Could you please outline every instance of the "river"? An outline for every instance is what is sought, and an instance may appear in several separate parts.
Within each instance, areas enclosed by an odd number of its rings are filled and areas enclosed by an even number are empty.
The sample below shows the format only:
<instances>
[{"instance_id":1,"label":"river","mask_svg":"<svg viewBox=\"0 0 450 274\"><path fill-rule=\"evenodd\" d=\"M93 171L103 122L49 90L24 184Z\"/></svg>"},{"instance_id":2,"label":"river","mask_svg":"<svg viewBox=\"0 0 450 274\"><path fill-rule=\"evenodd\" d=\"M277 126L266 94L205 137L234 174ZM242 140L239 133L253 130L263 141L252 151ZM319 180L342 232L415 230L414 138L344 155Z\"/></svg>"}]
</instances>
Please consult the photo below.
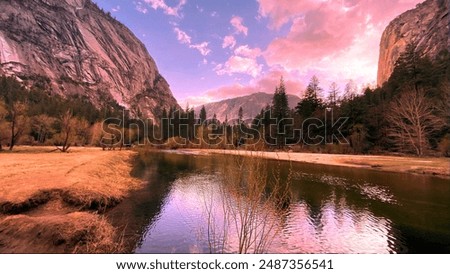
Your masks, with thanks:
<instances>
[{"instance_id":1,"label":"river","mask_svg":"<svg viewBox=\"0 0 450 274\"><path fill-rule=\"evenodd\" d=\"M269 209L263 201L256 204L264 208L245 213L258 215L251 220L258 223L250 233L264 240L258 250L250 246L245 252L287 253L450 253L450 184L448 180L436 177L408 174L384 172L354 168L283 162L271 160L251 160L260 162L268 181L279 178L281 185L287 184L289 196L280 208ZM230 156L216 155L190 155L173 152L151 152L139 154L132 174L144 179L146 183L143 189L132 193L130 197L108 214L113 218L125 224L126 237L133 240L134 253L209 253L214 252L235 253L239 251L241 240L238 232L244 222L242 218L242 201L249 205L248 194L231 194L222 186L235 175L230 167ZM241 179L245 182L247 173ZM268 238L263 238L265 232Z\"/></svg>"}]
</instances>

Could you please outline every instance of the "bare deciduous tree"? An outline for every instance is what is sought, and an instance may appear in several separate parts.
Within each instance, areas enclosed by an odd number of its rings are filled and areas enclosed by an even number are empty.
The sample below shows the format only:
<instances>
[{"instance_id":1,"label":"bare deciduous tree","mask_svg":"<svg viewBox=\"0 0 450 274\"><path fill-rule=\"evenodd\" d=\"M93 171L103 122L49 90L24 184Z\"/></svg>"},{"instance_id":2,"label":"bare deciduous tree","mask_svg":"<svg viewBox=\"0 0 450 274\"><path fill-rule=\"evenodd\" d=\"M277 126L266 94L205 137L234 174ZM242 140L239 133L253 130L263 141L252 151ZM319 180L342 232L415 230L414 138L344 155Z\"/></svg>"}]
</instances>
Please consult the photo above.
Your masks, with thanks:
<instances>
[{"instance_id":1,"label":"bare deciduous tree","mask_svg":"<svg viewBox=\"0 0 450 274\"><path fill-rule=\"evenodd\" d=\"M85 119L73 117L71 110L67 110L58 120L59 124L59 133L54 140L56 140L55 144L58 150L62 152L67 152L71 146L75 143L75 144L86 145L90 137L90 125Z\"/></svg>"},{"instance_id":2,"label":"bare deciduous tree","mask_svg":"<svg viewBox=\"0 0 450 274\"><path fill-rule=\"evenodd\" d=\"M440 92L441 90L443 100L442 101L438 107L439 109L443 114L444 119L446 119L447 128L448 127L450 127L450 81L448 80L447 80L440 84Z\"/></svg>"},{"instance_id":3,"label":"bare deciduous tree","mask_svg":"<svg viewBox=\"0 0 450 274\"><path fill-rule=\"evenodd\" d=\"M7 131L7 123L5 119L7 114L6 106L5 106L4 102L0 101L0 151L3 150L2 143L7 137L6 133Z\"/></svg>"},{"instance_id":4,"label":"bare deciduous tree","mask_svg":"<svg viewBox=\"0 0 450 274\"><path fill-rule=\"evenodd\" d=\"M354 99L358 92L358 88L356 84L353 80L350 80L346 85L344 91L343 99L346 100L350 100Z\"/></svg>"},{"instance_id":5,"label":"bare deciduous tree","mask_svg":"<svg viewBox=\"0 0 450 274\"><path fill-rule=\"evenodd\" d=\"M42 114L32 118L31 128L35 133L36 138L37 140L36 141L40 143L45 143L45 142L53 133L53 129L52 127L55 121L55 119L54 118L44 114Z\"/></svg>"},{"instance_id":6,"label":"bare deciduous tree","mask_svg":"<svg viewBox=\"0 0 450 274\"><path fill-rule=\"evenodd\" d=\"M76 142L83 146L87 144L90 138L90 124L84 119L80 118L75 120L75 128Z\"/></svg>"},{"instance_id":7,"label":"bare deciduous tree","mask_svg":"<svg viewBox=\"0 0 450 274\"><path fill-rule=\"evenodd\" d=\"M413 90L411 91L403 93L399 98L392 103L388 114L387 119L390 124L389 137L391 137L398 149L407 152L413 152L419 156L423 156L429 148L430 144L429 139L432 134L440 130L443 125L443 121L435 114L436 108L425 95L423 90Z\"/></svg>"},{"instance_id":8,"label":"bare deciduous tree","mask_svg":"<svg viewBox=\"0 0 450 274\"><path fill-rule=\"evenodd\" d=\"M60 131L59 135L57 139L58 140L55 144L55 145L59 151L63 152L68 152L69 149L72 143L72 140L76 132L76 119L74 118L71 110L67 110L59 119Z\"/></svg>"},{"instance_id":9,"label":"bare deciduous tree","mask_svg":"<svg viewBox=\"0 0 450 274\"><path fill-rule=\"evenodd\" d=\"M330 107L336 107L336 106L338 103L339 89L338 85L334 82L330 85L328 99L328 103Z\"/></svg>"},{"instance_id":10,"label":"bare deciduous tree","mask_svg":"<svg viewBox=\"0 0 450 274\"><path fill-rule=\"evenodd\" d=\"M442 114L441 116L443 117L445 125L444 130L446 130L447 134L442 138L438 146L439 151L441 152L443 156L450 157L450 131L449 133L450 127L450 81L448 80L447 80L440 84L440 90L442 93L442 99L438 106L439 109Z\"/></svg>"},{"instance_id":11,"label":"bare deciduous tree","mask_svg":"<svg viewBox=\"0 0 450 274\"><path fill-rule=\"evenodd\" d=\"M10 133L9 150L12 150L26 129L28 125L28 119L26 115L27 109L26 104L19 102L15 102L7 109L10 125Z\"/></svg>"}]
</instances>

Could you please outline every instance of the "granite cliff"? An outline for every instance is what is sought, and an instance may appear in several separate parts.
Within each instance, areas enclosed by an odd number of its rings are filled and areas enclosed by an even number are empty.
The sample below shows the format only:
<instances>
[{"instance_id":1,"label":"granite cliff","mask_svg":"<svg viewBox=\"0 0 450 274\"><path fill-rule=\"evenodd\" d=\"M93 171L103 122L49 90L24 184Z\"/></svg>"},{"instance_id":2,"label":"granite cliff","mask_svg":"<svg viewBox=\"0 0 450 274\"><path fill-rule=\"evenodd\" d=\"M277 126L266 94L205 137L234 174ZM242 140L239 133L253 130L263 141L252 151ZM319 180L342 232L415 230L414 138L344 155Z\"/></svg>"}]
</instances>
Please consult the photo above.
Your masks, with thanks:
<instances>
[{"instance_id":1,"label":"granite cliff","mask_svg":"<svg viewBox=\"0 0 450 274\"><path fill-rule=\"evenodd\" d=\"M155 63L145 47L128 28L100 9L91 0L29 0L25 1L1 0L0 6L0 74L13 75L28 86L37 85L51 92L65 96L74 95L87 96L94 105L100 106L105 101L114 101L135 113L139 113L150 118L161 115L163 108L179 107L170 90L169 85L159 72Z\"/></svg>"},{"instance_id":2,"label":"granite cliff","mask_svg":"<svg viewBox=\"0 0 450 274\"><path fill-rule=\"evenodd\" d=\"M413 45L417 53L422 57L428 57L432 59L441 51L446 49L450 51L450 31L449 27L450 23L449 13L450 7L450 0L429 0L417 5L415 9L410 10L402 14L392 21L385 30L382 36L380 44L380 53L377 84L380 86L388 80L394 69L397 60L408 44Z\"/></svg>"}]
</instances>

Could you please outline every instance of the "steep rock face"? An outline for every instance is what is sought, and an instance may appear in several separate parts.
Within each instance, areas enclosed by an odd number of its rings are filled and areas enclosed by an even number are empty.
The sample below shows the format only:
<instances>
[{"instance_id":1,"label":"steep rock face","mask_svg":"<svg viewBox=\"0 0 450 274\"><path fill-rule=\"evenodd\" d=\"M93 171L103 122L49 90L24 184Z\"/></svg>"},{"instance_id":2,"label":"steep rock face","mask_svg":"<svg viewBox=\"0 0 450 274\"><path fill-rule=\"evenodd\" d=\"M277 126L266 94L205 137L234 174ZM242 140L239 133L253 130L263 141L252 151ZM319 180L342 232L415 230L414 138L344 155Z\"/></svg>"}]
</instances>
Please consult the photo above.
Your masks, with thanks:
<instances>
[{"instance_id":1,"label":"steep rock face","mask_svg":"<svg viewBox=\"0 0 450 274\"><path fill-rule=\"evenodd\" d=\"M246 96L229 99L204 105L207 113L207 118L212 118L215 113L218 120L223 122L227 117L230 121L238 118L239 107L242 107L243 111L243 116L244 120L249 119L253 119L256 115L260 113L261 109L272 103L273 94L269 94L261 92ZM294 95L288 95L289 106L292 110L296 106L301 99ZM201 106L195 108L195 113L199 114L202 107Z\"/></svg>"},{"instance_id":2,"label":"steep rock face","mask_svg":"<svg viewBox=\"0 0 450 274\"><path fill-rule=\"evenodd\" d=\"M121 105L135 113L139 112L151 118L160 115L163 108L176 107L178 105L170 90L168 83L159 73L155 63L144 46L133 34L130 30L109 15L105 13L89 0L29 0L25 1L1 0L0 6L0 73L15 76L29 85L36 83L56 93L63 95L77 94L88 97L96 105L100 106L104 101L113 99Z\"/></svg>"},{"instance_id":3,"label":"steep rock face","mask_svg":"<svg viewBox=\"0 0 450 274\"><path fill-rule=\"evenodd\" d=\"M450 7L450 0L428 0L418 5L415 9L407 11L399 16L390 23L383 33L380 45L380 53L377 84L380 86L388 80L400 55L409 43L415 46L415 51L423 57L426 56L432 59L441 51L445 49L450 50L450 31L449 27L450 23L449 11Z\"/></svg>"}]
</instances>

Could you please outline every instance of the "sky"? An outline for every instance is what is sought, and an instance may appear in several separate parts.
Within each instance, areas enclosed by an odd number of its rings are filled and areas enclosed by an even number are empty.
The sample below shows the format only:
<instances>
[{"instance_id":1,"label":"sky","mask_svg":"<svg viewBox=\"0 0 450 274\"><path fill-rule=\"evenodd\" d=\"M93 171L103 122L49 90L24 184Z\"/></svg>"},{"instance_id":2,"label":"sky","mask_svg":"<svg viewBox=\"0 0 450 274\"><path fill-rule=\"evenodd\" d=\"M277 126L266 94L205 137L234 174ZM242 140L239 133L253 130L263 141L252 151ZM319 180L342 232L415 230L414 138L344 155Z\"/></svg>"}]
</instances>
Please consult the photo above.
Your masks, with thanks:
<instances>
[{"instance_id":1,"label":"sky","mask_svg":"<svg viewBox=\"0 0 450 274\"><path fill-rule=\"evenodd\" d=\"M150 54L156 62L160 72L167 80L175 97L181 106L196 106L228 98L242 96L257 92L273 93L282 76L288 93L302 96L304 90L312 76L317 75L325 94L332 82L336 82L342 91L348 81L352 80L361 88L368 85L375 86L376 82L380 39L385 28L396 16L414 7L424 0L95 0L98 5L127 26L146 46Z\"/></svg>"}]
</instances>

